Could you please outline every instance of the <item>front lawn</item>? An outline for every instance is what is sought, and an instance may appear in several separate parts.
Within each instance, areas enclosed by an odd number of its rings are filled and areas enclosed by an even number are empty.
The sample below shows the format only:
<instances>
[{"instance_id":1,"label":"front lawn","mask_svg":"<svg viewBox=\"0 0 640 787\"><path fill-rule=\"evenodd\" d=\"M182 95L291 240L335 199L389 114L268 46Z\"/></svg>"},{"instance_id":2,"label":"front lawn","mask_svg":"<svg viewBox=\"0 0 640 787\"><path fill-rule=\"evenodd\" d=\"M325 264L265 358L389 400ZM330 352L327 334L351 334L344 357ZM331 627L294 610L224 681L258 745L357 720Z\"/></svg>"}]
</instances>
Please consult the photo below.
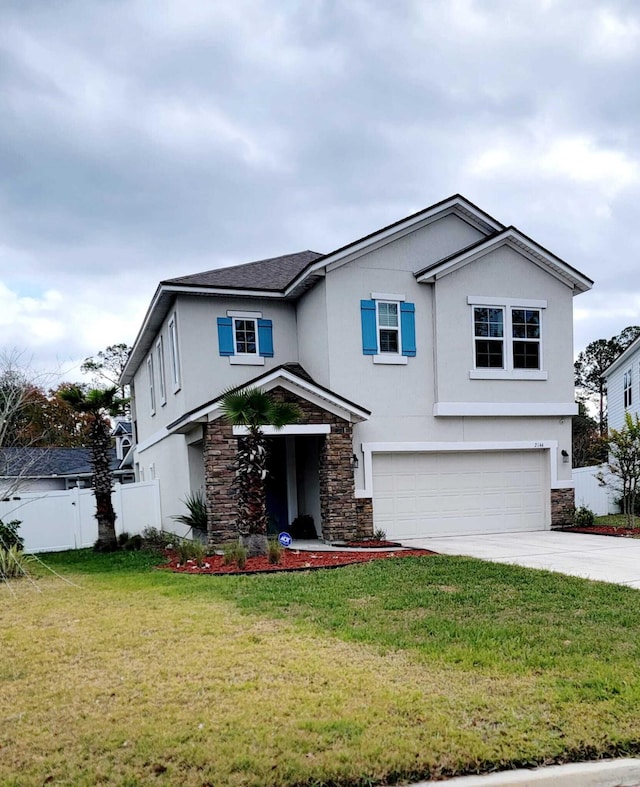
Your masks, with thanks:
<instances>
[{"instance_id":1,"label":"front lawn","mask_svg":"<svg viewBox=\"0 0 640 787\"><path fill-rule=\"evenodd\" d=\"M39 593L24 582L15 587L16 598L0 585L0 782L4 785L69 784L250 785L369 785L549 762L640 753L640 636L640 597L637 590L470 559L443 557L392 559L333 571L237 577L188 576L155 571L144 552L102 556L87 551L44 556L47 563L80 587L67 586L54 576L38 579Z\"/></svg>"}]
</instances>

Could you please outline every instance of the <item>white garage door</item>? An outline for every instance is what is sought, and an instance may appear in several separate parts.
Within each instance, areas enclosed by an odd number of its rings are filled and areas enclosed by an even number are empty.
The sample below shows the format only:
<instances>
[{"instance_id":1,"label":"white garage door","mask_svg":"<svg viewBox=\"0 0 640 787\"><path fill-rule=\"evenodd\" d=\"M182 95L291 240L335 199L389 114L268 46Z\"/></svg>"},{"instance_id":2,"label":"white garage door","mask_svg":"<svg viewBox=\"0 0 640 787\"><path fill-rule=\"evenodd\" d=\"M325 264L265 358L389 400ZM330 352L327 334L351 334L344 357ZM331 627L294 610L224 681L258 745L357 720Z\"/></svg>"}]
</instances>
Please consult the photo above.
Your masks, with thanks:
<instances>
[{"instance_id":1,"label":"white garage door","mask_svg":"<svg viewBox=\"0 0 640 787\"><path fill-rule=\"evenodd\" d=\"M373 493L374 527L384 530L389 538L399 538L541 530L549 528L548 455L546 451L507 451L503 452L385 453L373 454Z\"/></svg>"}]
</instances>

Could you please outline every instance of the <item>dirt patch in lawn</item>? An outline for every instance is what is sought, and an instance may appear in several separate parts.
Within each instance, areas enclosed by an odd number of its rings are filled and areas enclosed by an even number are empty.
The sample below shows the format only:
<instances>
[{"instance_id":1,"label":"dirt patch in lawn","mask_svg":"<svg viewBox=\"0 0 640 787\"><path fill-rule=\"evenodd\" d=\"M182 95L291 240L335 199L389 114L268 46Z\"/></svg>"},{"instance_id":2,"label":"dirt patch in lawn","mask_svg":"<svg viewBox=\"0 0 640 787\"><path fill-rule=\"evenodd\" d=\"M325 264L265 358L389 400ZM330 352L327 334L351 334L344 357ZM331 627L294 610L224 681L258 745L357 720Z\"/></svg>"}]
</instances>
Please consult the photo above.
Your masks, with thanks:
<instances>
[{"instance_id":1,"label":"dirt patch in lawn","mask_svg":"<svg viewBox=\"0 0 640 787\"><path fill-rule=\"evenodd\" d=\"M403 549L384 551L377 550L347 551L302 551L285 549L278 564L271 564L267 557L248 558L243 569L239 569L236 564L225 565L223 555L214 555L206 557L199 566L191 559L182 565L177 555L168 554L168 562L158 568L194 574L249 574L279 571L294 571L341 567L354 564L394 558L431 556L436 553L427 550Z\"/></svg>"},{"instance_id":2,"label":"dirt patch in lawn","mask_svg":"<svg viewBox=\"0 0 640 787\"><path fill-rule=\"evenodd\" d=\"M602 525L594 525L592 526L563 528L564 531L588 534L613 536L631 538L640 538L640 528L617 527Z\"/></svg>"}]
</instances>

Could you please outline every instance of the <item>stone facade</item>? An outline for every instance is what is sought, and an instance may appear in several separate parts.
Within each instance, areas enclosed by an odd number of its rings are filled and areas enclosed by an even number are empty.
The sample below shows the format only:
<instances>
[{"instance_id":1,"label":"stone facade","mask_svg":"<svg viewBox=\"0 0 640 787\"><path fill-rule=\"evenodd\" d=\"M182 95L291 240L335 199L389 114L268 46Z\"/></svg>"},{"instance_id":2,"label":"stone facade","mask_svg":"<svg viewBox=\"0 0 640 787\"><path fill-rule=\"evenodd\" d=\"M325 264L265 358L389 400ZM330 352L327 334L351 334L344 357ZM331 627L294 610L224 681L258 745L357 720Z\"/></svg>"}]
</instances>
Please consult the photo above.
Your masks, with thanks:
<instances>
[{"instance_id":1,"label":"stone facade","mask_svg":"<svg viewBox=\"0 0 640 787\"><path fill-rule=\"evenodd\" d=\"M575 490L571 488L551 489L551 524L552 528L559 528L573 524L574 513L575 509Z\"/></svg>"},{"instance_id":2,"label":"stone facade","mask_svg":"<svg viewBox=\"0 0 640 787\"><path fill-rule=\"evenodd\" d=\"M303 414L298 424L330 424L331 432L323 437L320 453L319 468L319 483L322 538L331 542L351 539L372 533L372 500L356 499L354 491L352 424L336 415L281 388L275 388L270 392L275 399L295 403ZM237 449L237 439L233 435L231 425L219 419L206 425L204 453L206 482L206 495L209 524L209 544L218 544L237 539L235 500L231 488L234 475L233 465Z\"/></svg>"},{"instance_id":3,"label":"stone facade","mask_svg":"<svg viewBox=\"0 0 640 787\"><path fill-rule=\"evenodd\" d=\"M221 419L206 424L204 443L204 452L206 499L208 518L208 539L211 546L237 539L238 535L236 524L236 505L231 487L234 477L233 465L237 451L237 438L233 436L232 426Z\"/></svg>"}]
</instances>

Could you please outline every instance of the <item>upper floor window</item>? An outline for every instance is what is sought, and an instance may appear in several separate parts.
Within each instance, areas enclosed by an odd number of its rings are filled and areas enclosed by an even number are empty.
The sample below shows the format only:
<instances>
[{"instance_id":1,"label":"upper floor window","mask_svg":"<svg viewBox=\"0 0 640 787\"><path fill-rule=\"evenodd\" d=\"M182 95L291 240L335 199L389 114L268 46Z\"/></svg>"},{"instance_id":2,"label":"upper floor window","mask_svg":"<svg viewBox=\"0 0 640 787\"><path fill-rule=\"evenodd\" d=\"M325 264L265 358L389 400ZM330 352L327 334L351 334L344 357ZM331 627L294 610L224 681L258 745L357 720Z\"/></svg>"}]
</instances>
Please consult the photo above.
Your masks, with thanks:
<instances>
[{"instance_id":1,"label":"upper floor window","mask_svg":"<svg viewBox=\"0 0 640 787\"><path fill-rule=\"evenodd\" d=\"M168 323L171 380L174 393L180 389L180 367L179 350L177 328L176 315L173 314Z\"/></svg>"},{"instance_id":2,"label":"upper floor window","mask_svg":"<svg viewBox=\"0 0 640 787\"><path fill-rule=\"evenodd\" d=\"M156 343L158 378L158 384L160 400L161 405L166 404L166 391L165 372L164 349L163 337L161 335Z\"/></svg>"},{"instance_id":3,"label":"upper floor window","mask_svg":"<svg viewBox=\"0 0 640 787\"><path fill-rule=\"evenodd\" d=\"M630 368L624 375L623 383L623 387L624 407L625 409L631 406L633 402L632 385L632 369Z\"/></svg>"},{"instance_id":4,"label":"upper floor window","mask_svg":"<svg viewBox=\"0 0 640 787\"><path fill-rule=\"evenodd\" d=\"M468 303L472 305L474 369L470 373L471 379L547 379L547 373L542 370L542 311L546 306L546 301L523 301L511 299L492 299L478 296L468 298Z\"/></svg>"},{"instance_id":5,"label":"upper floor window","mask_svg":"<svg viewBox=\"0 0 640 787\"><path fill-rule=\"evenodd\" d=\"M361 300L362 342L363 354L373 356L373 363L392 364L406 364L408 357L416 356L415 319L415 304L405 302L405 295L382 293L371 293L371 300Z\"/></svg>"},{"instance_id":6,"label":"upper floor window","mask_svg":"<svg viewBox=\"0 0 640 787\"><path fill-rule=\"evenodd\" d=\"M150 411L151 415L154 415L156 410L155 383L154 376L154 370L153 355L149 355L147 359L147 367L150 403Z\"/></svg>"},{"instance_id":7,"label":"upper floor window","mask_svg":"<svg viewBox=\"0 0 640 787\"><path fill-rule=\"evenodd\" d=\"M399 354L400 345L400 324L399 315L400 311L398 302L376 301L377 311L378 341L379 352L384 353L392 353Z\"/></svg>"},{"instance_id":8,"label":"upper floor window","mask_svg":"<svg viewBox=\"0 0 640 787\"><path fill-rule=\"evenodd\" d=\"M218 340L220 355L228 357L230 364L264 365L266 357L274 357L273 340L273 328L271 320L263 319L261 312L227 311L227 316L217 318Z\"/></svg>"}]
</instances>

